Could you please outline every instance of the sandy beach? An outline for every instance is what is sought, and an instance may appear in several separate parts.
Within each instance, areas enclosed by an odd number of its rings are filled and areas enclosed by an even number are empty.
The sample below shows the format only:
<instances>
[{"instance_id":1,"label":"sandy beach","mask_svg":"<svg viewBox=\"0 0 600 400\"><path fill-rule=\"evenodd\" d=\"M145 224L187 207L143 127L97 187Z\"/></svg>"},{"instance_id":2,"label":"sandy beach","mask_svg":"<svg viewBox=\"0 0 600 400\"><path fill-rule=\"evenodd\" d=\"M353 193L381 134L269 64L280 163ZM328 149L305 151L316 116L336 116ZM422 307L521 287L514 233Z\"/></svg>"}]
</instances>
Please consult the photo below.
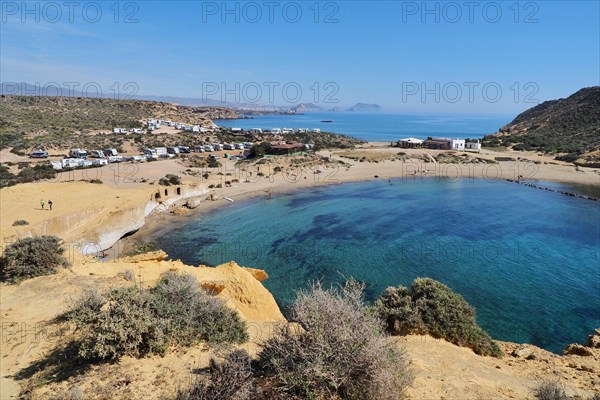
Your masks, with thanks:
<instances>
[{"instance_id":1,"label":"sandy beach","mask_svg":"<svg viewBox=\"0 0 600 400\"><path fill-rule=\"evenodd\" d=\"M8 243L20 237L36 234L55 234L70 242L100 243L98 251L111 248L107 255L111 258L119 256L128 245L137 241L146 241L189 218L222 206L231 206L248 198L275 196L316 187L362 181L395 179L403 182L433 179L452 181L461 178L467 179L549 181L575 185L574 191L583 190L586 194L597 197L600 186L600 175L597 169L577 167L534 152L502 152L485 150L477 154L469 154L470 158L478 157L491 163L439 163L434 159L445 151L435 150L391 148L388 143L369 143L352 150L322 150L312 160L297 166L296 157L283 156L265 159L261 164L236 162L221 157L222 167L215 169L190 167L183 158L155 162L114 164L100 168L60 172L55 179L20 185L2 190L2 241ZM176 193L177 188L158 185L158 180L167 174L175 174L182 178L183 194ZM40 210L40 199L55 201L53 211ZM181 207L192 197L198 199L193 210ZM28 226L12 226L13 222L21 219L29 222ZM508 157L515 161L493 161L497 157ZM103 184L86 183L92 179L99 179ZM132 236L119 240L122 236L135 231ZM211 195L214 200L206 200Z\"/></svg>"}]
</instances>

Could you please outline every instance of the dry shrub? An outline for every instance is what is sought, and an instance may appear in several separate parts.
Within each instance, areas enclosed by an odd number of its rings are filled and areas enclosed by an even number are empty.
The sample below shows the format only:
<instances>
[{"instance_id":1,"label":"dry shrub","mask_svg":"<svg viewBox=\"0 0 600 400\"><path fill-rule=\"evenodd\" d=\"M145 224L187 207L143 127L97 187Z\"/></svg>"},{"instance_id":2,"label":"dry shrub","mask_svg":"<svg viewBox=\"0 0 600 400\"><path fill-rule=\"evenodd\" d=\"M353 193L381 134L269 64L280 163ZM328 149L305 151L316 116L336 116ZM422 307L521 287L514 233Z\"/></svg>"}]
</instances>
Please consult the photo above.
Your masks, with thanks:
<instances>
[{"instance_id":1,"label":"dry shrub","mask_svg":"<svg viewBox=\"0 0 600 400\"><path fill-rule=\"evenodd\" d=\"M114 288L102 293L87 288L71 305L64 317L74 322L81 331L83 338L79 346L79 356L85 358L114 359L124 355L140 357L150 354L164 355L171 344L190 346L202 341L212 344L243 343L248 339L247 327L236 311L231 309L221 300L211 296L200 288L195 278L190 275L167 272L161 278L154 289L145 289L134 286L126 288Z\"/></svg>"},{"instance_id":2,"label":"dry shrub","mask_svg":"<svg viewBox=\"0 0 600 400\"><path fill-rule=\"evenodd\" d=\"M557 382L548 380L540 383L533 391L535 397L540 400L569 400L569 397L566 395L564 387Z\"/></svg>"},{"instance_id":3,"label":"dry shrub","mask_svg":"<svg viewBox=\"0 0 600 400\"><path fill-rule=\"evenodd\" d=\"M55 274L58 267L68 267L70 264L63 254L64 250L61 239L54 236L37 236L39 237L25 238L20 239L6 247L4 253L0 259L0 280L15 283L34 277Z\"/></svg>"},{"instance_id":4,"label":"dry shrub","mask_svg":"<svg viewBox=\"0 0 600 400\"><path fill-rule=\"evenodd\" d=\"M384 335L379 318L365 309L363 298L363 286L351 280L342 289L323 289L320 284L315 284L307 292L300 292L292 308L292 320L302 326L301 330L295 330L283 325L279 332L265 344L259 356L259 367L281 394L313 399L400 399L412 381L406 357L402 351Z\"/></svg>"},{"instance_id":5,"label":"dry shrub","mask_svg":"<svg viewBox=\"0 0 600 400\"><path fill-rule=\"evenodd\" d=\"M208 379L197 378L190 387L179 391L176 397L177 400L247 400L256 399L257 393L255 389L250 357L245 350L235 350L228 354L222 363L217 363L214 358L211 359L209 376Z\"/></svg>"}]
</instances>

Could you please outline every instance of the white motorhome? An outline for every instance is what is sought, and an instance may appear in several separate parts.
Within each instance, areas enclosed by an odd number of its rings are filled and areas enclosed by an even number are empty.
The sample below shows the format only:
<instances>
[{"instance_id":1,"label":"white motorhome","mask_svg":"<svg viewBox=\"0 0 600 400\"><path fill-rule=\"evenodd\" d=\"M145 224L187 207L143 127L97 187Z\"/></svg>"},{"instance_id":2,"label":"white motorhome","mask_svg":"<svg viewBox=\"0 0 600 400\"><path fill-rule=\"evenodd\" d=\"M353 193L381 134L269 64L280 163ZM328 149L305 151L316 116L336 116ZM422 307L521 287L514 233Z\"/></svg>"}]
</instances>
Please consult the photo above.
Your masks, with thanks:
<instances>
[{"instance_id":1,"label":"white motorhome","mask_svg":"<svg viewBox=\"0 0 600 400\"><path fill-rule=\"evenodd\" d=\"M98 159L91 161L93 166L99 166L108 165L108 160L105 158L101 158L103 159Z\"/></svg>"},{"instance_id":2,"label":"white motorhome","mask_svg":"<svg viewBox=\"0 0 600 400\"><path fill-rule=\"evenodd\" d=\"M270 133L273 134L281 134L281 129L279 128L274 128L270 130Z\"/></svg>"},{"instance_id":3,"label":"white motorhome","mask_svg":"<svg viewBox=\"0 0 600 400\"><path fill-rule=\"evenodd\" d=\"M79 158L83 159L87 158L88 153L86 151L79 148L71 148L69 154L70 157L73 158Z\"/></svg>"},{"instance_id":4,"label":"white motorhome","mask_svg":"<svg viewBox=\"0 0 600 400\"><path fill-rule=\"evenodd\" d=\"M261 134L263 133L262 129L258 128L253 128L248 131L252 134Z\"/></svg>"},{"instance_id":5,"label":"white motorhome","mask_svg":"<svg viewBox=\"0 0 600 400\"><path fill-rule=\"evenodd\" d=\"M212 151L221 151L225 149L225 148L224 144L217 143L213 143L212 146L214 150Z\"/></svg>"},{"instance_id":6,"label":"white motorhome","mask_svg":"<svg viewBox=\"0 0 600 400\"><path fill-rule=\"evenodd\" d=\"M198 125L193 125L192 128L192 132L196 132L196 133L200 132L200 126Z\"/></svg>"},{"instance_id":7,"label":"white motorhome","mask_svg":"<svg viewBox=\"0 0 600 400\"><path fill-rule=\"evenodd\" d=\"M158 158L158 155L155 149L147 148L143 150L143 154L151 158Z\"/></svg>"},{"instance_id":8,"label":"white motorhome","mask_svg":"<svg viewBox=\"0 0 600 400\"><path fill-rule=\"evenodd\" d=\"M315 133L320 133L321 131L321 129L319 128L316 128L312 129L312 132Z\"/></svg>"},{"instance_id":9,"label":"white motorhome","mask_svg":"<svg viewBox=\"0 0 600 400\"><path fill-rule=\"evenodd\" d=\"M288 134L293 133L293 129L291 128L283 128L282 133L284 134Z\"/></svg>"},{"instance_id":10,"label":"white motorhome","mask_svg":"<svg viewBox=\"0 0 600 400\"><path fill-rule=\"evenodd\" d=\"M224 150L235 150L235 145L227 143L226 142L223 146Z\"/></svg>"},{"instance_id":11,"label":"white motorhome","mask_svg":"<svg viewBox=\"0 0 600 400\"><path fill-rule=\"evenodd\" d=\"M117 156L118 154L117 150L113 148L107 148L109 149L104 149L103 152L105 156Z\"/></svg>"},{"instance_id":12,"label":"white motorhome","mask_svg":"<svg viewBox=\"0 0 600 400\"><path fill-rule=\"evenodd\" d=\"M210 145L204 145L204 151L206 152L210 152L215 151L214 147Z\"/></svg>"},{"instance_id":13,"label":"white motorhome","mask_svg":"<svg viewBox=\"0 0 600 400\"><path fill-rule=\"evenodd\" d=\"M105 156L104 152L100 150L92 150L90 154L90 157L95 158L104 158Z\"/></svg>"},{"instance_id":14,"label":"white motorhome","mask_svg":"<svg viewBox=\"0 0 600 400\"><path fill-rule=\"evenodd\" d=\"M154 149L159 156L168 154L167 149L166 147L157 147Z\"/></svg>"}]
</instances>

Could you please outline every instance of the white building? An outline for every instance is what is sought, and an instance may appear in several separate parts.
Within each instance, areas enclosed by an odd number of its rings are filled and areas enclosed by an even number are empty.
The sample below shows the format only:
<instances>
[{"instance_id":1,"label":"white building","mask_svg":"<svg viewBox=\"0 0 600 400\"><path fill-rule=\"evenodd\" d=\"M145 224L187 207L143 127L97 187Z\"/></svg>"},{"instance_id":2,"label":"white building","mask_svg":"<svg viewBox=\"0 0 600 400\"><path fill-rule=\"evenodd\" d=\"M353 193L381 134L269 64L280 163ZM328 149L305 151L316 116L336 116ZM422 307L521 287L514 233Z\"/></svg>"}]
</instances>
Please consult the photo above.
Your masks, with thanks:
<instances>
[{"instance_id":1,"label":"white building","mask_svg":"<svg viewBox=\"0 0 600 400\"><path fill-rule=\"evenodd\" d=\"M460 139L456 138L458 139L452 139L451 142L451 148L452 150L463 151L465 150L465 141L464 139Z\"/></svg>"},{"instance_id":2,"label":"white building","mask_svg":"<svg viewBox=\"0 0 600 400\"><path fill-rule=\"evenodd\" d=\"M465 146L465 150L467 151L480 152L481 150L481 144L479 140L475 141L477 142L466 142Z\"/></svg>"},{"instance_id":3,"label":"white building","mask_svg":"<svg viewBox=\"0 0 600 400\"><path fill-rule=\"evenodd\" d=\"M404 138L399 140L398 142L398 146L404 148L410 148L421 147L423 143L423 140L410 137L412 138Z\"/></svg>"}]
</instances>

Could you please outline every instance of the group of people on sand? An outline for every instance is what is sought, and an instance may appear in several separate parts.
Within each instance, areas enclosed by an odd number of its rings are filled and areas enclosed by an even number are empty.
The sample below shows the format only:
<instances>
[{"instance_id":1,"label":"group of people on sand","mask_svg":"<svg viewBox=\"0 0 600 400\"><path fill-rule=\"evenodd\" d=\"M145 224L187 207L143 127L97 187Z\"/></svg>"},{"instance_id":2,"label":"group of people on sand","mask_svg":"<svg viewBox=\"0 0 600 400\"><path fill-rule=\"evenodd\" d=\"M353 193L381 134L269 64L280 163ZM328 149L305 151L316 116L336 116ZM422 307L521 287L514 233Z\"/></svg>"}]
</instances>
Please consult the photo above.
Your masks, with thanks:
<instances>
[{"instance_id":1,"label":"group of people on sand","mask_svg":"<svg viewBox=\"0 0 600 400\"><path fill-rule=\"evenodd\" d=\"M49 199L47 203L49 207L49 210L52 210L53 204L54 203L50 200ZM41 198L40 203L42 210L46 209L45 208L45 203L43 199L42 200Z\"/></svg>"}]
</instances>

